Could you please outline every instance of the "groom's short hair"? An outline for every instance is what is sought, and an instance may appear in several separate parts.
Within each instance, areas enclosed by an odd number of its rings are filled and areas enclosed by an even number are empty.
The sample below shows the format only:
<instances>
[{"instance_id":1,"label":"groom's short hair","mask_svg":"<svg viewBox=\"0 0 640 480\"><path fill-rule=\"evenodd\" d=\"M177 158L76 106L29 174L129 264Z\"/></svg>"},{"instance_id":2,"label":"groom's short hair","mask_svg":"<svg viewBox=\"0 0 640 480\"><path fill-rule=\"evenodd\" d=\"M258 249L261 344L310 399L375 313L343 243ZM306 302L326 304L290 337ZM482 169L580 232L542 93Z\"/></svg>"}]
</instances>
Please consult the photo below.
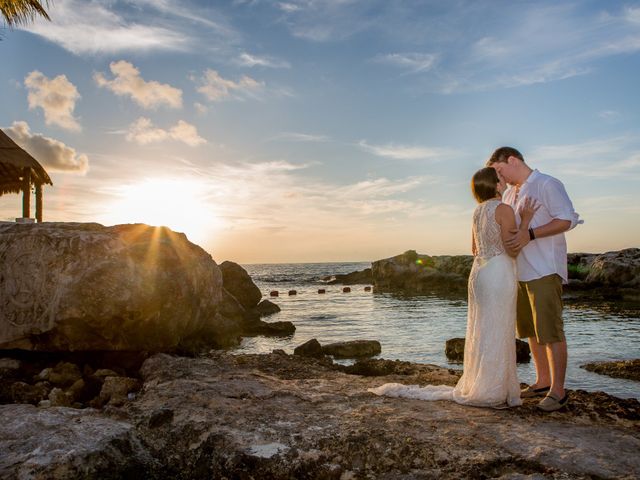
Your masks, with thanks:
<instances>
[{"instance_id":1,"label":"groom's short hair","mask_svg":"<svg viewBox=\"0 0 640 480\"><path fill-rule=\"evenodd\" d=\"M509 157L513 156L519 159L524 162L524 158L520 152L516 149L512 147L501 147L495 150L491 156L486 162L486 166L489 167L496 163L506 163Z\"/></svg>"}]
</instances>

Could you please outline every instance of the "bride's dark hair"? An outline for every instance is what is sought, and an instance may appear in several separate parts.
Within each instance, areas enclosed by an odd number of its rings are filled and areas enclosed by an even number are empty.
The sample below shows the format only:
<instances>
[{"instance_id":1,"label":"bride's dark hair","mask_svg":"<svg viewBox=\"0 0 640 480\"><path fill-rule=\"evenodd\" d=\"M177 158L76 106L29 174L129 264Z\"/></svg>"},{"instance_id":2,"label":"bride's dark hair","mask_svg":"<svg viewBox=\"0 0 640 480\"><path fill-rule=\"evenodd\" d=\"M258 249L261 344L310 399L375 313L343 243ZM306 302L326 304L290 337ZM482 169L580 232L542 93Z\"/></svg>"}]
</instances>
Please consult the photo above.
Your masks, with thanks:
<instances>
[{"instance_id":1,"label":"bride's dark hair","mask_svg":"<svg viewBox=\"0 0 640 480\"><path fill-rule=\"evenodd\" d=\"M486 167L479 170L473 175L471 183L471 190L478 203L481 203L485 201L496 197L497 191L497 186L499 182L498 176L496 170L490 167Z\"/></svg>"}]
</instances>

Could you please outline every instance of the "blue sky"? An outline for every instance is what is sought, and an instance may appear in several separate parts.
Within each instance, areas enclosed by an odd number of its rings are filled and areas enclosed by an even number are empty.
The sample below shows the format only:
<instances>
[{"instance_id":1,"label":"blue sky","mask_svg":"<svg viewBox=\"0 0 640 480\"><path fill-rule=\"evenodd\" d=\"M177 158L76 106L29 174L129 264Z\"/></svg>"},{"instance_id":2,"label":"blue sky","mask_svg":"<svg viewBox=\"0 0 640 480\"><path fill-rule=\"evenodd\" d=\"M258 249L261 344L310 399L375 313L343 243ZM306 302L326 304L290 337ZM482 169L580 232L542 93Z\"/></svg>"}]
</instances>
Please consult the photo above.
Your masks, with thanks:
<instances>
[{"instance_id":1,"label":"blue sky","mask_svg":"<svg viewBox=\"0 0 640 480\"><path fill-rule=\"evenodd\" d=\"M468 188L469 179L497 146L510 145L520 149L531 166L561 179L585 223L568 234L569 250L596 252L638 246L640 238L640 94L640 2L536 2L321 0L197 2L56 0L49 10L53 22L39 21L22 29L3 31L0 47L0 127L39 159L52 175L54 187L45 188L45 220L168 224L204 247L219 261L259 262L377 260L412 248L427 254L460 254L469 252L471 213L475 205ZM0 219L13 219L21 211L19 195L0 197Z\"/></svg>"}]
</instances>

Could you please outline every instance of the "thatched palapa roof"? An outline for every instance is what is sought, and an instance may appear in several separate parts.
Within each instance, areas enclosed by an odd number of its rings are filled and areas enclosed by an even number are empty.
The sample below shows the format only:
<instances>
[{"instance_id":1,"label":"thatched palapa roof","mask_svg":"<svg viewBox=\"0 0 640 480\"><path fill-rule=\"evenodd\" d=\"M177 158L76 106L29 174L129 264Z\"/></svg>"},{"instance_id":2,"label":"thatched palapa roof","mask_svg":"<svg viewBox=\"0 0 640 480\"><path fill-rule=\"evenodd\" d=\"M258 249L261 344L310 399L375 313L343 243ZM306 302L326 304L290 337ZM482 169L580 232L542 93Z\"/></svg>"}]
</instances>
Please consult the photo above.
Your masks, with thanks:
<instances>
[{"instance_id":1,"label":"thatched palapa roof","mask_svg":"<svg viewBox=\"0 0 640 480\"><path fill-rule=\"evenodd\" d=\"M53 185L49 176L45 170L36 159L18 145L0 129L0 195L8 193L20 193L23 189L24 168L30 168L31 172L31 184L38 185L48 184Z\"/></svg>"}]
</instances>

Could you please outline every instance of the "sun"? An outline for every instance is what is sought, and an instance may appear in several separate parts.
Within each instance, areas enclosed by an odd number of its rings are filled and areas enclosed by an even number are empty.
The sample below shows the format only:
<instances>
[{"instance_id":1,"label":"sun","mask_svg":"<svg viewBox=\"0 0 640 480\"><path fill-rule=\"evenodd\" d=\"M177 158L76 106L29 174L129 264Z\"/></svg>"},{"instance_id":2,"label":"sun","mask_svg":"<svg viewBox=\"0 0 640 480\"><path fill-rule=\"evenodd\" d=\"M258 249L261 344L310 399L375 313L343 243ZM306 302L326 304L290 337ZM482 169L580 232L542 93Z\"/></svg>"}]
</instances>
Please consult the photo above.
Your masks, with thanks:
<instances>
[{"instance_id":1,"label":"sun","mask_svg":"<svg viewBox=\"0 0 640 480\"><path fill-rule=\"evenodd\" d=\"M166 226L175 231L185 233L190 240L197 243L206 240L220 225L220 221L212 207L207 201L206 188L201 182L193 179L167 179L158 178L145 180L139 183L119 187L116 192L118 198L110 207L108 214L111 223L143 223L154 226Z\"/></svg>"}]
</instances>

